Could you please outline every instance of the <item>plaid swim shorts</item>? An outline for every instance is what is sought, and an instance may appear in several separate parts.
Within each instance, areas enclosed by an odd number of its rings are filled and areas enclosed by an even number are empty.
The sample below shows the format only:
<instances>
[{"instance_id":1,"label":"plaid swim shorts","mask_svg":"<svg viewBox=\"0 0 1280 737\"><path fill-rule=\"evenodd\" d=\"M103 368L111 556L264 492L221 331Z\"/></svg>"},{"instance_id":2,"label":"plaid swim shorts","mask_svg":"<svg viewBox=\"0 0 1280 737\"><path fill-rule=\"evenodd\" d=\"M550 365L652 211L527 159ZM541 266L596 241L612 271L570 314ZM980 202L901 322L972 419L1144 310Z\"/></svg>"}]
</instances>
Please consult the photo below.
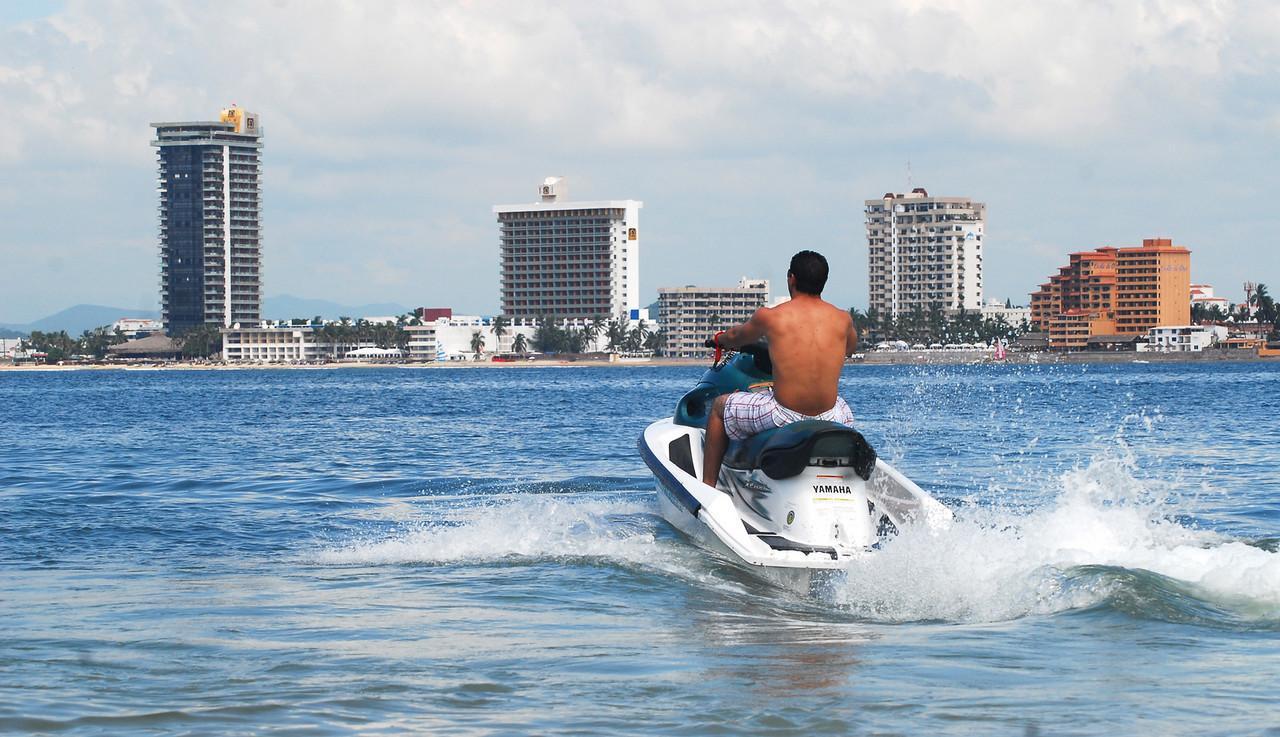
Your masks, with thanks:
<instances>
[{"instance_id":1,"label":"plaid swim shorts","mask_svg":"<svg viewBox=\"0 0 1280 737\"><path fill-rule=\"evenodd\" d=\"M780 427L797 421L818 419L832 421L852 427L854 423L853 413L843 398L839 396L833 408L816 416L803 415L779 404L772 391L754 392L739 391L727 395L724 410L724 425L730 439L741 440L773 427Z\"/></svg>"}]
</instances>

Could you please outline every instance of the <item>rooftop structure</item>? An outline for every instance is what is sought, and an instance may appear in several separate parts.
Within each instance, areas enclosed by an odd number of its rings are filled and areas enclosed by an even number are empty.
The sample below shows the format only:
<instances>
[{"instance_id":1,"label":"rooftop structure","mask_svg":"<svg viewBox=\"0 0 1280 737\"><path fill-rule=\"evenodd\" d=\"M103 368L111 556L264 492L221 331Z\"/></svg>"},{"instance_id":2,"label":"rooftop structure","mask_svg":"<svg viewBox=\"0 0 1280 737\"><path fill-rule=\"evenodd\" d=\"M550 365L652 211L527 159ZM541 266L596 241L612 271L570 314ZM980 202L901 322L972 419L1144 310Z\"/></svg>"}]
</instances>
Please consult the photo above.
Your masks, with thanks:
<instances>
[{"instance_id":1,"label":"rooftop structure","mask_svg":"<svg viewBox=\"0 0 1280 737\"><path fill-rule=\"evenodd\" d=\"M985 223L985 204L962 197L932 197L921 187L904 194L886 193L881 199L865 200L866 231L868 247L870 308L895 319L918 308L925 312L936 304L946 310L980 310L983 296L982 258Z\"/></svg>"},{"instance_id":2,"label":"rooftop structure","mask_svg":"<svg viewBox=\"0 0 1280 737\"><path fill-rule=\"evenodd\" d=\"M500 227L501 291L502 314L517 318L533 318L542 315L559 318L615 317L639 307L639 210L644 203L633 200L567 202L567 183L563 177L549 177L538 187L539 201L527 204L493 206Z\"/></svg>"},{"instance_id":3,"label":"rooftop structure","mask_svg":"<svg viewBox=\"0 0 1280 737\"><path fill-rule=\"evenodd\" d=\"M157 134L151 145L158 148L159 240L161 260L160 281L163 325L170 335L178 335L204 323L226 327L238 322L257 322L261 316L261 203L260 174L261 125L258 116L233 106L222 111L218 121L151 123Z\"/></svg>"}]
</instances>

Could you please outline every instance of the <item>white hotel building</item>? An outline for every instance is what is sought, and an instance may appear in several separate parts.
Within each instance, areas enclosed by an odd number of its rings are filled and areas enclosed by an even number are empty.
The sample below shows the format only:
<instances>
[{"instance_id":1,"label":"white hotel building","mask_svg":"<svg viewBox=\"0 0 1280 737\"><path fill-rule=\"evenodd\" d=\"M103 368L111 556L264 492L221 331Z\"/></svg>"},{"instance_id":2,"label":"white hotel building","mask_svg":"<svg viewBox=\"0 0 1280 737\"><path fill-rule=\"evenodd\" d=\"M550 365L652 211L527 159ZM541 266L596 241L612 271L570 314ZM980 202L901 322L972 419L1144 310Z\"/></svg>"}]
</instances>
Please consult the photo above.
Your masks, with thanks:
<instances>
[{"instance_id":1,"label":"white hotel building","mask_svg":"<svg viewBox=\"0 0 1280 737\"><path fill-rule=\"evenodd\" d=\"M615 317L639 308L639 212L643 202L626 200L567 202L567 185L562 177L548 177L539 188L540 202L492 207L500 226L501 272L501 313L512 318L535 318L542 315L555 318L582 319Z\"/></svg>"},{"instance_id":2,"label":"white hotel building","mask_svg":"<svg viewBox=\"0 0 1280 737\"><path fill-rule=\"evenodd\" d=\"M982 259L985 222L985 204L961 197L931 197L922 187L905 194L886 193L883 198L865 201L866 227L869 255L869 306L881 314L898 318L918 307L925 312L936 303L946 310L980 310L983 304Z\"/></svg>"},{"instance_id":3,"label":"white hotel building","mask_svg":"<svg viewBox=\"0 0 1280 737\"><path fill-rule=\"evenodd\" d=\"M757 309L767 306L769 301L769 280L741 278L737 287L702 287L694 286L658 288L658 322L662 326L664 337L663 354L674 357L702 357L708 354L703 342L718 331L745 322Z\"/></svg>"},{"instance_id":4,"label":"white hotel building","mask_svg":"<svg viewBox=\"0 0 1280 737\"><path fill-rule=\"evenodd\" d=\"M1150 328L1146 334L1147 341L1145 345L1139 343L1138 350L1152 352L1201 352L1228 338L1228 328L1216 325L1187 325L1185 326L1161 326Z\"/></svg>"}]
</instances>

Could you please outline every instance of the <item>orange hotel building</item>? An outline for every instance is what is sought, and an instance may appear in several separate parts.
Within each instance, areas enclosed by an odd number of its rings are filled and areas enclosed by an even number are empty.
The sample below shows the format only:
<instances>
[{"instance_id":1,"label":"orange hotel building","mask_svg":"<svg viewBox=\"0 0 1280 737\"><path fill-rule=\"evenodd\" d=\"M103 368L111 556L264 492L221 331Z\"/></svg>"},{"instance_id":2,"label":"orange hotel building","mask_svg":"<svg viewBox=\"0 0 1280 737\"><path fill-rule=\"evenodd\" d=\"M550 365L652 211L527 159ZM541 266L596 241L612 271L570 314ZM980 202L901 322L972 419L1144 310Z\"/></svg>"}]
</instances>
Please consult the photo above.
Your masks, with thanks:
<instances>
[{"instance_id":1,"label":"orange hotel building","mask_svg":"<svg viewBox=\"0 0 1280 737\"><path fill-rule=\"evenodd\" d=\"M1048 333L1050 351L1084 350L1090 337L1102 335L1143 335L1152 327L1189 324L1190 318L1190 251L1165 238L1145 239L1140 247L1106 247L1070 255L1069 263L1031 295L1031 322Z\"/></svg>"}]
</instances>

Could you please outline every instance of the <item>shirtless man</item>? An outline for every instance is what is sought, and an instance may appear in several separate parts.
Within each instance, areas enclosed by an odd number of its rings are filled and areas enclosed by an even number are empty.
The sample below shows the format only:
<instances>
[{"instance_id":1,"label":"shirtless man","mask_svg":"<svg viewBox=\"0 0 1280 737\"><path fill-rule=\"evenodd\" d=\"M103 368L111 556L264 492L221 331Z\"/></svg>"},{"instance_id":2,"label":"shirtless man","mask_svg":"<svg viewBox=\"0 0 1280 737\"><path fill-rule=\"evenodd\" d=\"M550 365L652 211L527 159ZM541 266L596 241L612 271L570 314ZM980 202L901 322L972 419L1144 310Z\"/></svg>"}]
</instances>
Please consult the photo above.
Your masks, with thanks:
<instances>
[{"instance_id":1,"label":"shirtless man","mask_svg":"<svg viewBox=\"0 0 1280 737\"><path fill-rule=\"evenodd\" d=\"M773 366L774 384L772 392L736 392L716 398L708 418L704 451L703 482L715 487L729 438L740 440L767 429L806 419L830 420L852 426L854 417L846 402L838 394L838 381L845 358L857 349L857 333L849 314L820 298L830 270L824 256L808 250L793 255L786 279L791 300L773 308L759 308L747 322L715 336L721 347L733 349L767 338Z\"/></svg>"}]
</instances>

